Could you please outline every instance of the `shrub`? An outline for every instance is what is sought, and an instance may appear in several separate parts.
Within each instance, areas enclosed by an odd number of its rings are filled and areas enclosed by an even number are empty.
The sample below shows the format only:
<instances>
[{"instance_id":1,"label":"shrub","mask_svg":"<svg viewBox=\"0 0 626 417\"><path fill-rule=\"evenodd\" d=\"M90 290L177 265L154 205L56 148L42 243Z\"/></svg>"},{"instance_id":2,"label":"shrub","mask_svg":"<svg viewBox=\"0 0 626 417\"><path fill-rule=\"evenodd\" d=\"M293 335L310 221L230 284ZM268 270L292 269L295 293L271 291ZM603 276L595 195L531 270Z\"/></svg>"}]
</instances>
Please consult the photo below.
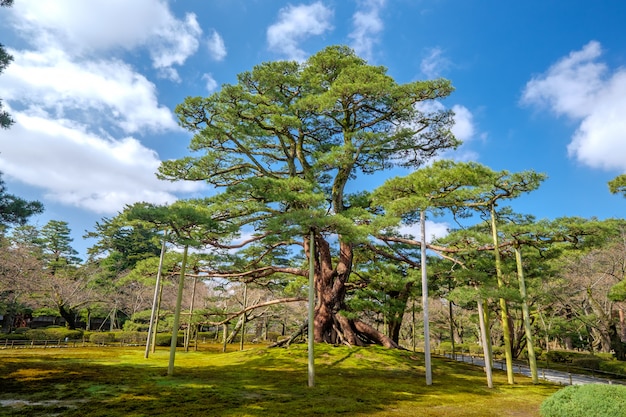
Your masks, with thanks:
<instances>
[{"instance_id":1,"label":"shrub","mask_svg":"<svg viewBox=\"0 0 626 417\"><path fill-rule=\"evenodd\" d=\"M115 341L120 342L126 344L145 344L147 337L147 332L129 331L123 331L121 332L115 332L113 333L115 337Z\"/></svg>"},{"instance_id":2,"label":"shrub","mask_svg":"<svg viewBox=\"0 0 626 417\"><path fill-rule=\"evenodd\" d=\"M89 338L90 342L95 344L104 345L108 343L113 343L115 340L115 336L113 333L105 332L101 332L97 333L92 333Z\"/></svg>"},{"instance_id":3,"label":"shrub","mask_svg":"<svg viewBox=\"0 0 626 417\"><path fill-rule=\"evenodd\" d=\"M603 360L601 358L593 356L589 356L587 357L574 358L571 362L573 367L588 369L593 370L600 370L600 364Z\"/></svg>"},{"instance_id":4,"label":"shrub","mask_svg":"<svg viewBox=\"0 0 626 417\"><path fill-rule=\"evenodd\" d=\"M156 335L155 341L155 345L158 346L171 346L171 334L170 334L161 333ZM177 340L177 346L183 346L184 342L184 336L180 334L179 333Z\"/></svg>"},{"instance_id":5,"label":"shrub","mask_svg":"<svg viewBox=\"0 0 626 417\"><path fill-rule=\"evenodd\" d=\"M626 386L593 384L583 385L569 386L557 392L545 400L540 407L540 415L543 417L624 417L626 408Z\"/></svg>"},{"instance_id":6,"label":"shrub","mask_svg":"<svg viewBox=\"0 0 626 417\"><path fill-rule=\"evenodd\" d=\"M482 355L485 353L481 344L470 344L469 346L469 350L471 354L478 355Z\"/></svg>"},{"instance_id":7,"label":"shrub","mask_svg":"<svg viewBox=\"0 0 626 417\"><path fill-rule=\"evenodd\" d=\"M66 337L69 340L79 340L82 338L83 334L82 330L70 330L66 328L62 327L49 327L42 330L45 336L45 340L65 340Z\"/></svg>"},{"instance_id":8,"label":"shrub","mask_svg":"<svg viewBox=\"0 0 626 417\"><path fill-rule=\"evenodd\" d=\"M614 374L622 378L626 378L626 362L622 361L610 360L612 361L602 361L600 364L600 370L609 373Z\"/></svg>"},{"instance_id":9,"label":"shrub","mask_svg":"<svg viewBox=\"0 0 626 417\"><path fill-rule=\"evenodd\" d=\"M13 333L18 334L24 334L31 330L29 327L19 327L21 328L16 328L13 332Z\"/></svg>"},{"instance_id":10,"label":"shrub","mask_svg":"<svg viewBox=\"0 0 626 417\"><path fill-rule=\"evenodd\" d=\"M4 341L7 340L24 340L29 338L24 334L26 333L17 333L12 333L0 334L0 340Z\"/></svg>"},{"instance_id":11,"label":"shrub","mask_svg":"<svg viewBox=\"0 0 626 417\"><path fill-rule=\"evenodd\" d=\"M545 355L546 359L550 362L557 363L566 363L571 362L571 357L569 353L568 352L558 351L548 351Z\"/></svg>"}]
</instances>

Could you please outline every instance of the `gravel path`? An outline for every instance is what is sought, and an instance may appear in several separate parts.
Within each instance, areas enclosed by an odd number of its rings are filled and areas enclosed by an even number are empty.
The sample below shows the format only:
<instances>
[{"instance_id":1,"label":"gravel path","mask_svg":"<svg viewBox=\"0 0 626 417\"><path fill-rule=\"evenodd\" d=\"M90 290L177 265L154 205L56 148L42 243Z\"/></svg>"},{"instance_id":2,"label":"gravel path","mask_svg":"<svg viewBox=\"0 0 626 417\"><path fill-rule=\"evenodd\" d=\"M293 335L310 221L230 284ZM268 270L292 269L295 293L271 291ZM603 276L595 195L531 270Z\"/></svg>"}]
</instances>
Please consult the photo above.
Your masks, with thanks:
<instances>
[{"instance_id":1,"label":"gravel path","mask_svg":"<svg viewBox=\"0 0 626 417\"><path fill-rule=\"evenodd\" d=\"M539 379L552 382L563 385L575 385L590 384L594 383L599 384L626 384L624 381L614 380L587 375L584 375L548 369L540 368L538 370ZM482 357L456 354L456 360L482 367L486 366ZM514 373L531 377L530 368L526 365L522 365L514 364ZM506 366L504 361L494 361L493 369L506 371ZM452 354L446 354L445 357L452 358Z\"/></svg>"}]
</instances>

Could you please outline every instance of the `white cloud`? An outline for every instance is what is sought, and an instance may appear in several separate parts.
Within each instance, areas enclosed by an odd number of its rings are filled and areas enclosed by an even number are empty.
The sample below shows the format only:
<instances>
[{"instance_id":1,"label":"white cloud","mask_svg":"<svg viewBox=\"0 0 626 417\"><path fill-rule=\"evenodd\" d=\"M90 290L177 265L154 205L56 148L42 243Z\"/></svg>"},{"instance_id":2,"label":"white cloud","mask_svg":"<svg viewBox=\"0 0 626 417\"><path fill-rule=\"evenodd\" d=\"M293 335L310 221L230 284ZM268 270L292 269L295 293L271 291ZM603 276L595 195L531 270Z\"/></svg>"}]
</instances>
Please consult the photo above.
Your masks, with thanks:
<instances>
[{"instance_id":1,"label":"white cloud","mask_svg":"<svg viewBox=\"0 0 626 417\"><path fill-rule=\"evenodd\" d=\"M442 222L435 222L430 220L426 220L425 226L426 238L427 243L432 242L433 240L447 236L449 234L450 226L448 223ZM416 224L403 225L398 228L398 231L400 234L413 236L417 240L421 239L421 232L419 223L414 223Z\"/></svg>"},{"instance_id":2,"label":"white cloud","mask_svg":"<svg viewBox=\"0 0 626 417\"><path fill-rule=\"evenodd\" d=\"M456 104L452 106L454 124L451 129L456 138L466 143L476 138L477 131L472 112L464 106ZM462 146L457 149L451 150L446 150L441 153L430 162L439 159L452 159L458 161L474 161L478 159L478 154L464 146ZM431 101L421 102L416 105L418 110L425 114L436 112L445 111L446 107L439 101ZM478 135L483 138L486 134Z\"/></svg>"},{"instance_id":3,"label":"white cloud","mask_svg":"<svg viewBox=\"0 0 626 417\"><path fill-rule=\"evenodd\" d=\"M456 138L466 142L474 138L476 133L476 129L471 111L464 106L456 104L458 105L453 105L452 110L454 114L454 124L451 129ZM445 106L439 101L429 100L430 101L419 102L416 106L419 111L425 114L429 114L446 110Z\"/></svg>"},{"instance_id":4,"label":"white cloud","mask_svg":"<svg viewBox=\"0 0 626 417\"><path fill-rule=\"evenodd\" d=\"M313 36L322 34L333 28L330 22L333 12L319 1L309 5L287 6L279 11L278 21L272 25L267 30L267 40L270 49L282 55L285 55L288 59L302 61L306 58L306 52L299 48L299 42Z\"/></svg>"},{"instance_id":5,"label":"white cloud","mask_svg":"<svg viewBox=\"0 0 626 417\"><path fill-rule=\"evenodd\" d=\"M352 46L356 53L366 59L371 60L373 53L373 48L378 40L377 35L383 30L384 26L383 22L379 15L382 8L384 7L386 0L358 0L357 5L358 11L353 14L353 22L354 30L348 35L353 41Z\"/></svg>"},{"instance_id":6,"label":"white cloud","mask_svg":"<svg viewBox=\"0 0 626 417\"><path fill-rule=\"evenodd\" d=\"M218 85L214 78L213 77L210 73L207 73L202 76L202 80L206 80L206 88L209 93L213 92L217 89Z\"/></svg>"},{"instance_id":7,"label":"white cloud","mask_svg":"<svg viewBox=\"0 0 626 417\"><path fill-rule=\"evenodd\" d=\"M473 114L465 107L461 105L455 105L451 108L454 113L454 119L455 123L451 130L457 139L461 140L466 142L472 139L475 135L476 130L473 119Z\"/></svg>"},{"instance_id":8,"label":"white cloud","mask_svg":"<svg viewBox=\"0 0 626 417\"><path fill-rule=\"evenodd\" d=\"M426 78L432 79L437 78L441 76L441 72L445 70L450 66L450 62L443 54L443 50L437 47L429 50L426 57L421 61L420 68L421 72L426 76Z\"/></svg>"},{"instance_id":9,"label":"white cloud","mask_svg":"<svg viewBox=\"0 0 626 417\"><path fill-rule=\"evenodd\" d=\"M598 61L602 54L601 44L592 40L579 51L574 51L554 64L544 73L534 77L526 84L521 102L528 105L533 105L543 109L547 108L558 115L563 115L580 123L568 147L569 154L588 166L597 168L626 170L626 140L623 135L626 130L626 120L623 116L626 112L626 69L621 68L611 72L605 63Z\"/></svg>"},{"instance_id":10,"label":"white cloud","mask_svg":"<svg viewBox=\"0 0 626 417\"><path fill-rule=\"evenodd\" d=\"M156 131L176 128L176 124L169 109L158 104L155 85L133 70L129 65L117 60L93 60L73 61L62 51L55 49L49 49L45 51L11 51L14 61L0 79L0 87L7 102L18 102L21 106L42 108L61 118L72 112L76 117L89 118L91 123L100 122L112 123L128 133L132 133L147 130Z\"/></svg>"},{"instance_id":11,"label":"white cloud","mask_svg":"<svg viewBox=\"0 0 626 417\"><path fill-rule=\"evenodd\" d=\"M210 54L212 58L218 61L222 61L226 56L227 52L223 39L218 32L214 30L209 38L207 42L207 46Z\"/></svg>"},{"instance_id":12,"label":"white cloud","mask_svg":"<svg viewBox=\"0 0 626 417\"><path fill-rule=\"evenodd\" d=\"M188 57L192 55L197 51L199 44L198 38L203 34L194 14L187 14L184 22L173 19L169 21L163 27L159 27L155 37L149 43L150 54L155 68L170 73L174 72L173 65L182 65ZM175 81L181 81L176 72L175 76L168 77Z\"/></svg>"},{"instance_id":13,"label":"white cloud","mask_svg":"<svg viewBox=\"0 0 626 417\"><path fill-rule=\"evenodd\" d=\"M131 137L116 139L88 132L87 126L65 119L52 120L41 115L10 110L17 123L10 129L0 131L0 163L4 173L24 183L44 189L46 198L99 213L112 214L122 209L125 204L142 201L164 204L177 200L173 192L197 190L201 185L192 183L174 183L156 180L155 174L160 162L155 152L145 147L137 140Z\"/></svg>"},{"instance_id":14,"label":"white cloud","mask_svg":"<svg viewBox=\"0 0 626 417\"><path fill-rule=\"evenodd\" d=\"M202 32L194 14L187 14L184 20L180 20L173 16L165 0L88 0L19 0L10 10L13 23L34 48L60 48L82 57L118 50L133 50L140 47L148 48L154 68L176 79L177 73L171 66L181 64L197 50Z\"/></svg>"}]
</instances>

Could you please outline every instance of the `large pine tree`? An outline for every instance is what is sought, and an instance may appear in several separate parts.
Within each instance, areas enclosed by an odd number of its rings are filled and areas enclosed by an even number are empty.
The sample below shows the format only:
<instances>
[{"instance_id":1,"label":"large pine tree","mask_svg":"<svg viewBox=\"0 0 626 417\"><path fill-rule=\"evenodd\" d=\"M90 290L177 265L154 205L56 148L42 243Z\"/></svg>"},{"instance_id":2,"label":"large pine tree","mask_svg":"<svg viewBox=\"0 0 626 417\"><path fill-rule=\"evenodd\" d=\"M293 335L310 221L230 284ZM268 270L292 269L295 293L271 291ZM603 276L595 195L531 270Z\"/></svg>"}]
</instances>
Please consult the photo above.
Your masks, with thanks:
<instances>
[{"instance_id":1,"label":"large pine tree","mask_svg":"<svg viewBox=\"0 0 626 417\"><path fill-rule=\"evenodd\" d=\"M309 252L310 231L315 233L315 341L356 343L376 342L395 347L393 341L352 315L344 314L347 284L353 269L355 247L368 238L367 224L372 214L367 200L358 190L366 187L364 177L400 166L415 169L441 150L456 146L458 142L451 133L452 113L447 111L427 111L435 107L423 104L448 96L453 90L449 82L443 79L398 84L388 75L384 67L369 65L347 47L331 46L312 56L304 63L284 61L265 63L239 75L237 84L223 86L220 91L208 97L189 97L175 109L181 125L195 134L191 142L192 156L164 162L159 171L164 179L205 181L222 192L207 201L219 219L240 226L243 232L252 230L253 236L247 241L246 262L237 265L239 277L251 280L277 273L285 273L305 277L309 275L304 256ZM284 255L297 253L294 247L302 249L300 259Z\"/></svg>"}]
</instances>

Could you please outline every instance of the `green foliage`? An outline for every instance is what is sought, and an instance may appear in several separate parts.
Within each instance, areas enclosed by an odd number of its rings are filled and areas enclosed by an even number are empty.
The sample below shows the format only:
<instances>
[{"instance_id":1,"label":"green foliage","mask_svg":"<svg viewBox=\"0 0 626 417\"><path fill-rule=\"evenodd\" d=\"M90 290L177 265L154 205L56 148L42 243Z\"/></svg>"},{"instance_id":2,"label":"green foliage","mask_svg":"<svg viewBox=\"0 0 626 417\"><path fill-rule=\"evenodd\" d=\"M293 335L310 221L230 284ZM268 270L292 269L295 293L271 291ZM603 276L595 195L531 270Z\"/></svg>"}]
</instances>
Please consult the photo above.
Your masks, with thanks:
<instances>
[{"instance_id":1,"label":"green foliage","mask_svg":"<svg viewBox=\"0 0 626 417\"><path fill-rule=\"evenodd\" d=\"M55 341L68 339L69 340L81 340L83 336L83 330L70 330L63 327L47 327L49 328L35 329L30 329L24 330L17 334L20 336L13 339L24 339L38 341L46 340L49 341Z\"/></svg>"},{"instance_id":2,"label":"green foliage","mask_svg":"<svg viewBox=\"0 0 626 417\"><path fill-rule=\"evenodd\" d=\"M70 235L71 231L67 222L55 220L50 220L47 224L43 226L40 232L40 240L45 256L54 274L58 269L78 263L82 260L76 256L78 253L71 245L73 239Z\"/></svg>"},{"instance_id":3,"label":"green foliage","mask_svg":"<svg viewBox=\"0 0 626 417\"><path fill-rule=\"evenodd\" d=\"M8 53L5 48L4 45L0 44L0 75L13 60L13 56ZM3 110L2 102L0 99L0 128L9 128L14 122L9 113ZM0 0L0 7L11 7L13 3L13 0ZM0 213L4 213L1 209Z\"/></svg>"},{"instance_id":4,"label":"green foliage","mask_svg":"<svg viewBox=\"0 0 626 417\"><path fill-rule=\"evenodd\" d=\"M434 162L431 166L417 170L405 177L397 177L388 180L373 193L373 205L383 205L389 214L402 217L415 222L421 210L432 210L436 211L446 208L454 211L458 211L476 198L481 189L481 187L497 174L488 168L474 162L466 163L442 160Z\"/></svg>"},{"instance_id":5,"label":"green foliage","mask_svg":"<svg viewBox=\"0 0 626 417\"><path fill-rule=\"evenodd\" d=\"M596 356L588 356L590 357L578 358L572 358L571 363L572 367L585 369L588 370L600 370L600 366L602 359Z\"/></svg>"},{"instance_id":6,"label":"green foliage","mask_svg":"<svg viewBox=\"0 0 626 417\"><path fill-rule=\"evenodd\" d=\"M27 201L19 197L7 193L5 184L0 171L0 232L4 231L7 227L13 226L24 225L31 216L42 213L44 209L42 203L35 201ZM6 127L3 122L3 113L0 101L0 123L2 127Z\"/></svg>"},{"instance_id":7,"label":"green foliage","mask_svg":"<svg viewBox=\"0 0 626 417\"><path fill-rule=\"evenodd\" d=\"M82 339L83 335L83 331L78 329L74 330L70 330L64 327L49 327L44 330L48 340L64 340L66 337L70 340L78 340Z\"/></svg>"},{"instance_id":8,"label":"green foliage","mask_svg":"<svg viewBox=\"0 0 626 417\"><path fill-rule=\"evenodd\" d=\"M595 384L589 384L587 385L577 385L569 386L559 391L551 396L543 402L540 408L541 417L622 417L626 416L626 386Z\"/></svg>"},{"instance_id":9,"label":"green foliage","mask_svg":"<svg viewBox=\"0 0 626 417\"><path fill-rule=\"evenodd\" d=\"M155 341L155 345L158 346L171 346L172 339L171 338L171 334L160 333L156 335ZM179 334L177 338L177 346L183 346L184 342L184 335Z\"/></svg>"},{"instance_id":10,"label":"green foliage","mask_svg":"<svg viewBox=\"0 0 626 417\"><path fill-rule=\"evenodd\" d=\"M32 313L32 317L40 317L45 316L60 317L60 315L58 311L59 310L55 308L45 307L41 307L43 308L39 308L35 309Z\"/></svg>"},{"instance_id":11,"label":"green foliage","mask_svg":"<svg viewBox=\"0 0 626 417\"><path fill-rule=\"evenodd\" d=\"M626 361L621 361L606 359L600 362L600 370L618 376L622 379L626 379Z\"/></svg>"},{"instance_id":12,"label":"green foliage","mask_svg":"<svg viewBox=\"0 0 626 417\"><path fill-rule=\"evenodd\" d=\"M147 339L147 332L137 331L123 331L121 332L113 332L114 336L114 340L123 344L145 344Z\"/></svg>"},{"instance_id":13,"label":"green foliage","mask_svg":"<svg viewBox=\"0 0 626 417\"><path fill-rule=\"evenodd\" d=\"M614 194L622 194L625 198L626 196L626 174L623 174L618 176L612 180L608 182L610 192Z\"/></svg>"},{"instance_id":14,"label":"green foliage","mask_svg":"<svg viewBox=\"0 0 626 417\"><path fill-rule=\"evenodd\" d=\"M553 350L545 352L545 359L550 362L555 363L568 363L572 361L572 356L570 352L562 351Z\"/></svg>"},{"instance_id":15,"label":"green foliage","mask_svg":"<svg viewBox=\"0 0 626 417\"><path fill-rule=\"evenodd\" d=\"M97 333L92 333L89 337L89 341L92 343L96 344L103 345L109 344L115 342L115 334L110 332L95 332Z\"/></svg>"},{"instance_id":16,"label":"green foliage","mask_svg":"<svg viewBox=\"0 0 626 417\"><path fill-rule=\"evenodd\" d=\"M608 295L608 298L613 301L626 301L626 280L622 280L611 288Z\"/></svg>"},{"instance_id":17,"label":"green foliage","mask_svg":"<svg viewBox=\"0 0 626 417\"><path fill-rule=\"evenodd\" d=\"M161 245L158 232L150 225L140 222L134 222L126 220L125 213L112 219L105 218L100 222L96 223L95 230L86 234L85 238L97 238L96 244L89 248L88 252L91 257L97 257L100 265L109 277L115 277L124 271L130 270L140 261L152 257L159 257Z\"/></svg>"}]
</instances>

